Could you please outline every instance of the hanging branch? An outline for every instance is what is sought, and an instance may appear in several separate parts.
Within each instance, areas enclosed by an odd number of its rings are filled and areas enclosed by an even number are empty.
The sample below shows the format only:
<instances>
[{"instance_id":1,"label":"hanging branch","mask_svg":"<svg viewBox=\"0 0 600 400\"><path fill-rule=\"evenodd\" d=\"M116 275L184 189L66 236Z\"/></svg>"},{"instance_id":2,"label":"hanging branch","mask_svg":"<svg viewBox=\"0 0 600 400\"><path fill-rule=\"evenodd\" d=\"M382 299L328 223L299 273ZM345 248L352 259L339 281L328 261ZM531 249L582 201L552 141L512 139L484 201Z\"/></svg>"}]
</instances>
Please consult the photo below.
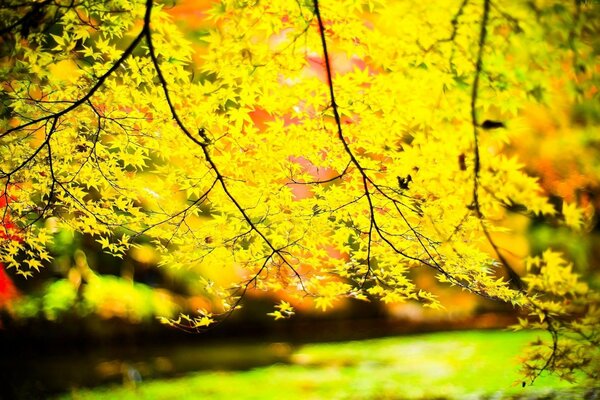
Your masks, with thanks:
<instances>
[{"instance_id":1,"label":"hanging branch","mask_svg":"<svg viewBox=\"0 0 600 400\"><path fill-rule=\"evenodd\" d=\"M473 152L474 162L472 202L470 208L474 210L476 215L480 222L484 234L510 278L510 282L518 292L522 294L527 301L529 306L543 314L546 324L546 329L551 336L552 343L551 352L544 364L538 371L536 375L531 378L530 384L533 384L538 377L545 371L553 366L557 357L559 333L556 324L560 325L560 321L551 316L548 311L543 308L532 298L527 294L525 285L519 275L515 272L501 252L491 235L485 224L485 217L481 210L479 198L479 178L481 166L479 143L479 133L480 125L477 118L477 105L479 90L480 78L484 67L483 58L483 54L486 43L491 0L484 0L478 45L477 57L475 65L475 74L472 86L470 106L471 122L473 129L473 141L474 145ZM481 126L485 128L486 121Z\"/></svg>"},{"instance_id":2,"label":"hanging branch","mask_svg":"<svg viewBox=\"0 0 600 400\"><path fill-rule=\"evenodd\" d=\"M142 40L146 42L150 58L166 101L172 116L180 130L185 136L202 149L204 157L209 167L215 173L215 180L208 190L199 198L205 200L217 182L249 227L248 233L255 232L270 250L269 254L265 254L264 261L258 270L240 289L241 293L230 311L236 309L249 287L257 282L262 272L266 270L276 257L288 268L297 279L301 288L307 293L302 277L294 267L289 259L289 253L283 248L277 248L251 218L246 210L232 193L226 182L226 178L221 172L211 156L209 149L210 141L203 128L198 130L199 139L186 127L174 106L168 84L163 73L152 41L151 18L153 6L153 0L146 0L142 29L129 44L112 66L97 79L95 83L84 95L61 110L33 119L0 133L0 139L30 127L36 130L41 129L35 124L52 122L52 126L43 142L35 149L31 155L10 172L4 173L0 176L10 181L10 177L38 157L42 150L46 147L48 154L48 161L51 171L52 182L51 195L54 191L57 184L78 203L81 208L87 211L85 206L81 201L70 194L68 190L56 177L54 173L50 140L56 131L55 127L61 118L85 104L89 104L93 110L97 113L90 100L99 89L103 87L108 79L117 71L139 46ZM169 221L178 216L183 215L193 206L200 203L199 199L191 205L162 222ZM97 221L105 225L110 225L96 216ZM154 226L154 225L141 232L133 232L139 235ZM49 207L49 202L44 209L45 212ZM39 215L38 220L43 217Z\"/></svg>"},{"instance_id":3,"label":"hanging branch","mask_svg":"<svg viewBox=\"0 0 600 400\"><path fill-rule=\"evenodd\" d=\"M407 259L420 263L437 271L454 284L482 297L492 300L503 301L498 298L489 294L475 286L464 282L456 278L441 266L423 240L423 235L419 233L409 221L399 207L403 203L385 192L382 187L373 181L352 151L344 135L337 103L336 103L331 62L326 39L325 29L321 14L318 0L313 0L313 6L318 25L324 59L331 108L333 113L337 135L350 159L350 164L354 165L360 174L365 196L367 200L370 217L370 224L368 235L367 260L366 258L367 271L363 278L363 282L371 272L379 280L373 272L371 264L371 247L374 233L395 252ZM377 221L373 196L373 190L392 202L397 213L413 234L426 255L427 259L411 255L398 248L388 237ZM466 1L462 5L456 17L458 20ZM487 6L489 11L489 3ZM425 238L430 243L429 239Z\"/></svg>"},{"instance_id":4,"label":"hanging branch","mask_svg":"<svg viewBox=\"0 0 600 400\"><path fill-rule=\"evenodd\" d=\"M245 209L231 192L226 182L226 178L220 171L213 159L209 151L210 140L206 135L204 129L199 129L198 133L202 140L198 140L183 123L171 99L170 93L156 54L152 40L152 35L150 27L151 16L152 0L148 0L146 14L144 20L144 26L142 33L146 40L151 60L158 77L172 116L180 129L188 138L202 149L204 157L206 161L215 174L215 178L219 183L224 193L239 212L250 228L250 232L255 232L267 246L270 250L270 253L264 257L264 261L258 270L241 288L238 298L227 314L228 315L238 307L245 295L249 287L257 282L260 276L269 266L269 262L273 261L276 255L282 262L292 273L297 279L302 290L308 293L302 277L292 264L284 252L284 248L276 248L271 241L265 234L252 220Z\"/></svg>"},{"instance_id":5,"label":"hanging branch","mask_svg":"<svg viewBox=\"0 0 600 400\"><path fill-rule=\"evenodd\" d=\"M473 153L474 163L473 182L472 201L471 206L480 222L484 234L497 256L509 276L509 281L518 291L523 291L524 287L523 283L520 277L510 265L505 257L501 254L500 250L492 238L484 222L485 218L482 212L479 197L479 179L481 164L479 142L479 133L480 125L477 118L477 104L479 93L480 78L483 71L483 54L486 44L487 32L491 2L490 0L484 0L483 7L483 12L481 21L477 55L475 66L475 72L471 91L470 108L471 122L473 130Z\"/></svg>"}]
</instances>

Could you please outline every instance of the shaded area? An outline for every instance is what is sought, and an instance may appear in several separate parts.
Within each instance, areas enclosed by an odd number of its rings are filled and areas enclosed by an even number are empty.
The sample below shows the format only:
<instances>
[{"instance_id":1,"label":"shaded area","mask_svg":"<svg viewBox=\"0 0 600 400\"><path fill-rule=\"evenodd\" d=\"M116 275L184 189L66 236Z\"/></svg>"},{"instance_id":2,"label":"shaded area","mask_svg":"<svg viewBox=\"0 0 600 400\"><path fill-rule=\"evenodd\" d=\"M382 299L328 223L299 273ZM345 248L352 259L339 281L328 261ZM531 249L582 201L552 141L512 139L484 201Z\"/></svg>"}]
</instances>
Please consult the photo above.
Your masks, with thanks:
<instances>
[{"instance_id":1,"label":"shaded area","mask_svg":"<svg viewBox=\"0 0 600 400\"><path fill-rule=\"evenodd\" d=\"M542 377L535 386L522 388L516 381L518 366L517 354L528 341L535 339L537 333L525 332L514 333L499 331L468 331L464 332L440 333L334 343L310 344L295 346L283 343L259 344L229 347L229 352L224 353L224 359L237 352L238 360L253 354L281 355L280 363L237 372L220 369L194 373L175 379L160 380L124 379L124 385L103 387L93 390L72 389L71 393L60 397L64 399L98 399L105 398L134 399L206 399L395 399L514 399L594 398L600 394L597 389L576 387L549 377ZM200 347L186 349L186 358L192 359L202 353L207 361L209 352Z\"/></svg>"},{"instance_id":2,"label":"shaded area","mask_svg":"<svg viewBox=\"0 0 600 400\"><path fill-rule=\"evenodd\" d=\"M104 384L128 382L139 373L143 379L171 377L198 370L245 370L278 362L289 362L295 350L305 343L364 339L418 332L472 328L503 327L515 322L513 314L486 313L460 319L415 320L386 318L371 309L325 315L300 315L290 320L275 322L271 319L257 318L257 315L264 315L271 303L255 302L247 305L247 313L239 313L225 323L199 334L189 334L180 330L166 328L158 323L130 324L118 319L105 320L96 317L80 318L63 318L54 322L42 320L20 321L4 320L6 330L0 330L0 374L7 379L1 393L8 398L40 398L76 387L91 387ZM370 303L356 302L365 305Z\"/></svg>"}]
</instances>

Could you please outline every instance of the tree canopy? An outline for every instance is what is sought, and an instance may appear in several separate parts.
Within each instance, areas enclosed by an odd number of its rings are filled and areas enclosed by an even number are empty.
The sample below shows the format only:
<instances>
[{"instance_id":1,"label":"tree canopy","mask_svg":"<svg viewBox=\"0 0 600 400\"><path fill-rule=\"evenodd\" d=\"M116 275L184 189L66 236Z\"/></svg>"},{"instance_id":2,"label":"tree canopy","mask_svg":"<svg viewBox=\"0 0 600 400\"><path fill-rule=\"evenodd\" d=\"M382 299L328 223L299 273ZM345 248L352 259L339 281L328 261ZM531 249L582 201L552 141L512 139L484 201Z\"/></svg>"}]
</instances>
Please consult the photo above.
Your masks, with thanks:
<instances>
[{"instance_id":1,"label":"tree canopy","mask_svg":"<svg viewBox=\"0 0 600 400\"><path fill-rule=\"evenodd\" d=\"M511 142L530 133L521 111L535 104L583 105L591 116L598 114L600 8L593 2L469 0L435 2L369 0L219 1L204 11L210 27L200 39L204 45L195 47L173 22L170 2L110 0L6 0L1 6L0 172L2 211L0 262L26 278L53 261L48 247L60 229L91 236L107 252L118 258L141 246L152 246L160 255L159 263L166 268L193 268L202 271L202 287L214 307L164 322L188 328L206 327L239 307L248 289L285 293L292 298L311 298L315 308L328 309L340 296L389 302L418 301L428 307L442 307L434 295L418 286L412 277L416 269L432 269L439 281L513 306L523 314L518 328L547 329L550 339L533 344L523 361L524 382L532 382L545 369L568 379L576 379L576 370L596 380L600 369L599 294L582 280L563 255L552 249L525 258L526 272L520 276L493 239L503 229L507 213L518 212L584 230L590 227L591 210L572 202L556 207L511 151ZM271 313L276 319L292 316L294 307L282 300ZM598 128L592 117L585 129Z\"/></svg>"}]
</instances>

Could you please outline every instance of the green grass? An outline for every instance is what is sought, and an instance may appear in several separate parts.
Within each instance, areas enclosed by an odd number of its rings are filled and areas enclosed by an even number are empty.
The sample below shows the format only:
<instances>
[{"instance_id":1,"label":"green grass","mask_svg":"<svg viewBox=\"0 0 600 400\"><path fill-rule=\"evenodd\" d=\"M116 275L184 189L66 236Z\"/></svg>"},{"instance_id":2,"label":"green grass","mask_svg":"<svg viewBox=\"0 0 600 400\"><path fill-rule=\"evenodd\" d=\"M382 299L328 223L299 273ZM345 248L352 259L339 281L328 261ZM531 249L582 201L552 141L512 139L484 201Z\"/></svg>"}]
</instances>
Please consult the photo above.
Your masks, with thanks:
<instances>
[{"instance_id":1,"label":"green grass","mask_svg":"<svg viewBox=\"0 0 600 400\"><path fill-rule=\"evenodd\" d=\"M73 391L62 399L228 399L303 399L467 399L537 398L542 393L570 388L567 384L551 377L541 377L533 387L522 388L518 383L518 356L522 348L538 335L527 332L472 331L409 336L339 343L311 344L299 347L292 352L289 364L277 364L245 371L220 371L200 372L174 379L145 381L134 387L115 386Z\"/></svg>"}]
</instances>

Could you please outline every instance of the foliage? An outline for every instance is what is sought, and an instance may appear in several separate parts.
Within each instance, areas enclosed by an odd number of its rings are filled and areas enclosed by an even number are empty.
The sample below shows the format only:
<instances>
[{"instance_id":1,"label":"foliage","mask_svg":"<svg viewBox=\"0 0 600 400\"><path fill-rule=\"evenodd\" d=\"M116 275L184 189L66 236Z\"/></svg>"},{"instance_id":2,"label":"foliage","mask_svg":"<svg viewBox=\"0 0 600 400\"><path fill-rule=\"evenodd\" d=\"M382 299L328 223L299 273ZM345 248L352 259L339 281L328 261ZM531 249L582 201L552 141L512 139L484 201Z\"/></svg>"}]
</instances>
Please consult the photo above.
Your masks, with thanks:
<instances>
[{"instance_id":1,"label":"foliage","mask_svg":"<svg viewBox=\"0 0 600 400\"><path fill-rule=\"evenodd\" d=\"M551 343L525 361L527 379L532 381L545 369L569 378L571 369L581 369L594 379L599 354L585 351L598 345L597 294L585 288L558 256L545 259L521 279L492 240L509 208L562 221L576 230L585 228L584 213L571 203L556 211L517 159L504 154L522 108L547 100L549 87L565 86L575 102L589 103L597 96L598 52L598 6L588 2L518 1L443 1L432 7L424 2L347 1L339 2L225 0L214 5L208 15L211 23L200 65L191 65L193 50L162 5L147 1L94 0L25 2L10 0L1 6L2 36L0 166L4 203L0 262L26 278L53 260L48 247L57 231L68 229L91 237L107 252L118 258L147 242L160 254L160 266L203 270L201 281L212 306L166 323L194 329L207 326L236 309L248 290L284 291L292 298L310 298L317 309L328 309L340 296L394 302L418 301L429 307L442 307L433 294L417 287L409 274L420 267L435 270L439 280L491 299L512 304L539 318L552 337ZM294 314L290 305L282 302L271 315L278 319ZM563 351L575 348L591 357L584 365ZM556 34L547 35L547 26L559 27ZM576 75L582 63L587 68L585 76ZM494 255L482 249L490 240Z\"/></svg>"},{"instance_id":2,"label":"foliage","mask_svg":"<svg viewBox=\"0 0 600 400\"><path fill-rule=\"evenodd\" d=\"M12 316L19 319L40 318L59 322L65 317L86 317L92 314L104 319L116 318L133 323L146 321L157 316L175 316L186 304L170 287L157 287L161 277L151 275L145 279L143 264L139 266L137 273L127 264L116 265L112 268L105 268L106 261L93 253L94 249L86 248L78 236L64 230L55 234L49 250L56 255L50 272L52 276L40 274L29 280L18 297L14 298L8 308ZM131 252L126 262L130 263L150 257L145 246L141 245ZM120 276L108 273L107 271L117 272ZM108 257L108 263L112 262L114 258ZM169 277L165 279L178 281Z\"/></svg>"},{"instance_id":3,"label":"foliage","mask_svg":"<svg viewBox=\"0 0 600 400\"><path fill-rule=\"evenodd\" d=\"M153 290L145 285L132 283L119 277L99 275L92 278L80 295L72 282L66 279L60 279L46 285L39 293L22 298L14 302L13 307L16 316L30 318L42 314L46 319L55 320L66 315L74 315L85 316L93 313L104 318L121 318L135 323L157 316L170 316L174 314L177 306L169 295L159 290Z\"/></svg>"},{"instance_id":4,"label":"foliage","mask_svg":"<svg viewBox=\"0 0 600 400\"><path fill-rule=\"evenodd\" d=\"M526 377L533 380L543 371L548 368L558 373L561 378L571 381L576 381L576 371L582 371L596 382L600 377L600 334L597 329L600 325L599 294L590 290L586 284L579 281L578 277L573 271L573 267L562 258L560 254L548 250L540 257L529 258L527 266L529 273L524 280L527 284L529 295L533 305L528 319L521 320L517 330L525 327L548 330L552 335L552 342L537 340L528 351L523 368ZM572 318L563 319L564 315Z\"/></svg>"}]
</instances>

